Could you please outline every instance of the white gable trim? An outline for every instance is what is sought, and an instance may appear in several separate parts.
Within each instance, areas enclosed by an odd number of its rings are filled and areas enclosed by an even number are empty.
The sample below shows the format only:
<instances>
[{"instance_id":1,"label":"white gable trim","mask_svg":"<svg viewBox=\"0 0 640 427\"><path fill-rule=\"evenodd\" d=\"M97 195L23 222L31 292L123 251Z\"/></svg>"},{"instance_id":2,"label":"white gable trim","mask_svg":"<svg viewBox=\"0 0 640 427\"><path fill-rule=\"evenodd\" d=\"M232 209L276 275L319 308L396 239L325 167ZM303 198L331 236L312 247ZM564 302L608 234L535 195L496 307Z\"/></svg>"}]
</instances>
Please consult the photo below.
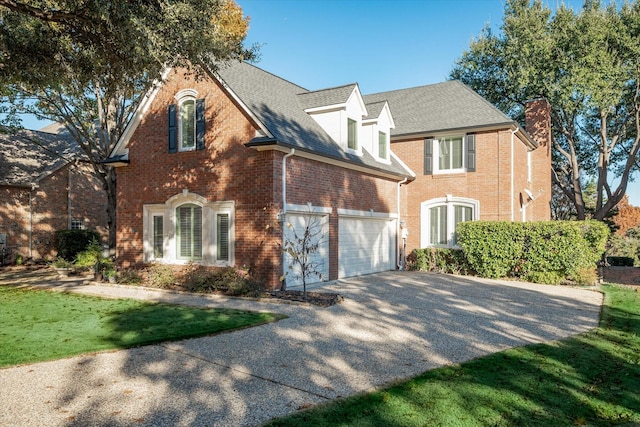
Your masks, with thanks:
<instances>
[{"instance_id":1,"label":"white gable trim","mask_svg":"<svg viewBox=\"0 0 640 427\"><path fill-rule=\"evenodd\" d=\"M135 131L146 114L151 104L157 95L164 82L168 76L172 68L167 67L162 71L160 80L154 80L151 87L148 92L144 95L144 99L140 103L126 127L121 137L108 157L114 157L119 155L128 154L128 150L127 146Z\"/></svg>"}]
</instances>

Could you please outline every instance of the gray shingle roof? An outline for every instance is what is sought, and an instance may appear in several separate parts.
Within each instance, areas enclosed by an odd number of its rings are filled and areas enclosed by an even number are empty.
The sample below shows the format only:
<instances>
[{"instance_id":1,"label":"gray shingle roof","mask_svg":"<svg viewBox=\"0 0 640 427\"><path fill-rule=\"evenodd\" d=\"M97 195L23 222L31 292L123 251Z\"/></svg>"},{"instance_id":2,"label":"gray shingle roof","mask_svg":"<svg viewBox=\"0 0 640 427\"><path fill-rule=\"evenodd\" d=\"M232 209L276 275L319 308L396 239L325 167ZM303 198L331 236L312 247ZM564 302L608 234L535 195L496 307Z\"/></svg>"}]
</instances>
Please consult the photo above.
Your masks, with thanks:
<instances>
[{"instance_id":1,"label":"gray shingle roof","mask_svg":"<svg viewBox=\"0 0 640 427\"><path fill-rule=\"evenodd\" d=\"M40 131L23 130L13 134L0 131L0 185L26 186L36 183L45 177L79 156L81 152L80 148L65 130L61 130L59 126L49 126Z\"/></svg>"},{"instance_id":2,"label":"gray shingle roof","mask_svg":"<svg viewBox=\"0 0 640 427\"><path fill-rule=\"evenodd\" d=\"M354 83L348 85L309 92L302 93L298 95L300 104L304 110L316 107L321 107L346 103L349 97L353 92L357 85Z\"/></svg>"},{"instance_id":3,"label":"gray shingle roof","mask_svg":"<svg viewBox=\"0 0 640 427\"><path fill-rule=\"evenodd\" d=\"M363 156L358 156L345 152L324 130L316 121L305 112L299 95L310 92L305 89L248 63L235 62L218 69L219 76L268 130L276 141L258 137L247 145L276 144L286 147L292 148L381 171L401 177L410 176L411 172L394 159L390 165L376 161L372 155L363 150ZM351 85L347 85L336 89L331 95L333 97L346 92Z\"/></svg>"},{"instance_id":4,"label":"gray shingle roof","mask_svg":"<svg viewBox=\"0 0 640 427\"><path fill-rule=\"evenodd\" d=\"M375 119L379 117L386 102L386 100L383 101L367 103L366 102L367 113L368 113L367 117L364 118L366 119Z\"/></svg>"},{"instance_id":5,"label":"gray shingle roof","mask_svg":"<svg viewBox=\"0 0 640 427\"><path fill-rule=\"evenodd\" d=\"M511 119L463 83L454 80L436 84L372 94L363 96L366 104L387 100L396 126L392 131L392 136L418 134L426 134L433 132L507 124L515 123Z\"/></svg>"}]
</instances>

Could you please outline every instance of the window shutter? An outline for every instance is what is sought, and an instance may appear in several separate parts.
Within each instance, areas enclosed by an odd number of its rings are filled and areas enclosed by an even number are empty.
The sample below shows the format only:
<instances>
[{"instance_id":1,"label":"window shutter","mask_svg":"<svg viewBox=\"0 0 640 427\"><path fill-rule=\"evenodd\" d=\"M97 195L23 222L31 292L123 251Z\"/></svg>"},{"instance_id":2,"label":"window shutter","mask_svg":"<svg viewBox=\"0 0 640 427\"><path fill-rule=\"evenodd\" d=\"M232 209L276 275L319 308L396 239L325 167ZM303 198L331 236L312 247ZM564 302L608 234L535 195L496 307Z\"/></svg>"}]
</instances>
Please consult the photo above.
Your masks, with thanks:
<instances>
[{"instance_id":1,"label":"window shutter","mask_svg":"<svg viewBox=\"0 0 640 427\"><path fill-rule=\"evenodd\" d=\"M424 144L424 175L431 175L433 172L433 144L434 138L426 138Z\"/></svg>"},{"instance_id":2,"label":"window shutter","mask_svg":"<svg viewBox=\"0 0 640 427\"><path fill-rule=\"evenodd\" d=\"M203 150L205 147L204 141L205 137L205 99L197 99L196 102L196 150Z\"/></svg>"},{"instance_id":3,"label":"window shutter","mask_svg":"<svg viewBox=\"0 0 640 427\"><path fill-rule=\"evenodd\" d=\"M467 156L467 171L474 172L476 169L476 151L475 134L470 134L466 136Z\"/></svg>"},{"instance_id":4,"label":"window shutter","mask_svg":"<svg viewBox=\"0 0 640 427\"><path fill-rule=\"evenodd\" d=\"M168 149L169 153L173 153L177 152L177 107L174 103L168 106Z\"/></svg>"}]
</instances>

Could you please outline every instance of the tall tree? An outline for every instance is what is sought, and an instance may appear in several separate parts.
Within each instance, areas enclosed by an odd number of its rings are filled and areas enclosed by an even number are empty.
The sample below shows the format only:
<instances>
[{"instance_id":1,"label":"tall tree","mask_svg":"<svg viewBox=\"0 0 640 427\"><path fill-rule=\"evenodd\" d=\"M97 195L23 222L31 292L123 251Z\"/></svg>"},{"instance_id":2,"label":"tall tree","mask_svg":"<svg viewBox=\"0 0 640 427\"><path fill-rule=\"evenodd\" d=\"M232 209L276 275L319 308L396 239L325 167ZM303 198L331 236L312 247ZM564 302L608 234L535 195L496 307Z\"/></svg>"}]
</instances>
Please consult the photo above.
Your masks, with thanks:
<instances>
[{"instance_id":1,"label":"tall tree","mask_svg":"<svg viewBox=\"0 0 640 427\"><path fill-rule=\"evenodd\" d=\"M578 219L584 219L588 216L582 187L590 178L596 181L596 203L591 217L602 220L625 195L628 182L633 173L640 168L640 2L626 3L619 7L613 3L604 9L598 0L586 0L582 9L576 12L562 4L554 13L539 0L506 0L504 21L497 35L487 26L456 63L450 77L463 81L515 119L522 121L525 101L542 97L547 98L552 106L553 154L553 182L570 202ZM613 189L611 185L614 177L619 178L619 184Z\"/></svg>"},{"instance_id":2,"label":"tall tree","mask_svg":"<svg viewBox=\"0 0 640 427\"><path fill-rule=\"evenodd\" d=\"M115 247L116 174L112 167L102 164L114 147L146 92L161 80L162 71L168 67L185 67L198 76L213 72L225 61L254 59L257 51L255 47L246 48L243 44L248 28L249 18L244 16L240 7L232 0L124 0L111 2L91 0L0 0L0 91L4 129L21 128L20 115L33 114L39 118L64 123L66 129L82 148L101 180L108 199L109 245Z\"/></svg>"}]
</instances>

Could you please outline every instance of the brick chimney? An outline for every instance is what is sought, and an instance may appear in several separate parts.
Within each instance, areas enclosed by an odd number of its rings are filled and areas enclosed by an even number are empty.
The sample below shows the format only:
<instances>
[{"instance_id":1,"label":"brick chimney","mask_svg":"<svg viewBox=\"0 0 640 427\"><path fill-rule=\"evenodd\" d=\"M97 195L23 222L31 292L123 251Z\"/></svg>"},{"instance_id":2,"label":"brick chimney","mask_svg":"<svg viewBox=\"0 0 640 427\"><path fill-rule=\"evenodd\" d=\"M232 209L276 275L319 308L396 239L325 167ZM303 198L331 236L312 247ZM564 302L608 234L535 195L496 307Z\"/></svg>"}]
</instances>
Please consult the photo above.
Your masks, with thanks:
<instances>
[{"instance_id":1,"label":"brick chimney","mask_svg":"<svg viewBox=\"0 0 640 427\"><path fill-rule=\"evenodd\" d=\"M540 146L545 146L549 152L551 145L551 110L550 105L546 99L542 98L540 99L530 100L525 103L525 128L526 130Z\"/></svg>"}]
</instances>

